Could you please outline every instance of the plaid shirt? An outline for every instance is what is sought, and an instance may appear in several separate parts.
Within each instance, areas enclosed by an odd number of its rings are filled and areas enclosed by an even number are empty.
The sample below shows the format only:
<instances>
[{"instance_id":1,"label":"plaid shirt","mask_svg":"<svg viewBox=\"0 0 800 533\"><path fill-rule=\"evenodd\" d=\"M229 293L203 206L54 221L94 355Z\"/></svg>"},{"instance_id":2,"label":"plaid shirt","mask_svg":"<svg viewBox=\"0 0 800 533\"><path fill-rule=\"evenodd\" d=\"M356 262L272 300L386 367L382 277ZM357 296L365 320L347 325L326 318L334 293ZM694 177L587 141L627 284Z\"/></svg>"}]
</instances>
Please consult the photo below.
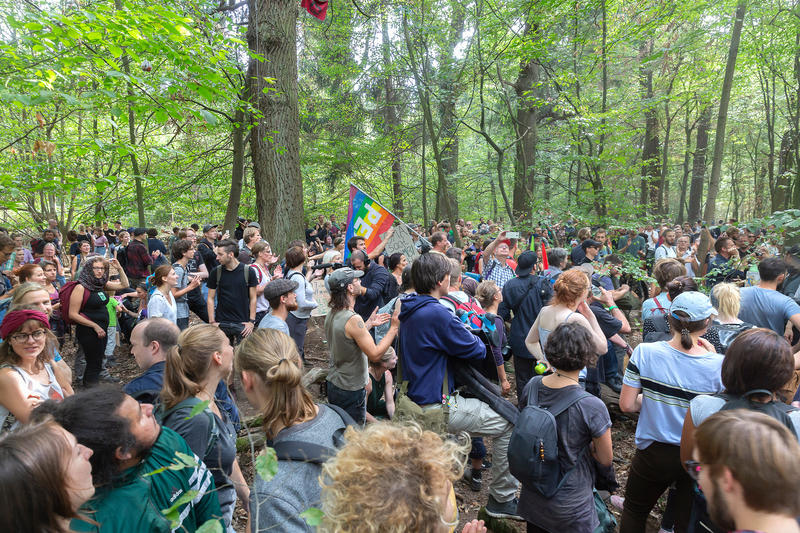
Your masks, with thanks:
<instances>
[{"instance_id":1,"label":"plaid shirt","mask_svg":"<svg viewBox=\"0 0 800 533\"><path fill-rule=\"evenodd\" d=\"M501 264L494 256L489 263L483 269L484 276L483 277L484 280L493 280L501 290L506 282L516 277L514 270L507 264Z\"/></svg>"}]
</instances>

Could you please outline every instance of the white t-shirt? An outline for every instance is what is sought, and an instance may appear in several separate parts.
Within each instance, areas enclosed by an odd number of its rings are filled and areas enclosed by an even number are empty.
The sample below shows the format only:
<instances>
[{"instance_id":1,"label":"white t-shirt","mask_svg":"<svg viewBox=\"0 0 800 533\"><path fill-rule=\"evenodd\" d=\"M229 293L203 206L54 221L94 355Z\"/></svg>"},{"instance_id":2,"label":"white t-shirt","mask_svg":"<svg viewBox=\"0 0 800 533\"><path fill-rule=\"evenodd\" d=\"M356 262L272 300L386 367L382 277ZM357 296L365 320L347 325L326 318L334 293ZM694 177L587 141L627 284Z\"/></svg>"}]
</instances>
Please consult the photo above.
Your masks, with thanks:
<instances>
[{"instance_id":1,"label":"white t-shirt","mask_svg":"<svg viewBox=\"0 0 800 533\"><path fill-rule=\"evenodd\" d=\"M674 247L670 247L663 244L655 248L655 259L656 261L660 259L667 258L676 258L676 250Z\"/></svg>"},{"instance_id":2,"label":"white t-shirt","mask_svg":"<svg viewBox=\"0 0 800 533\"><path fill-rule=\"evenodd\" d=\"M647 235L647 246L649 250L654 250L656 246L659 236L658 230L653 230L651 231L647 231L643 232Z\"/></svg>"},{"instance_id":3,"label":"white t-shirt","mask_svg":"<svg viewBox=\"0 0 800 533\"><path fill-rule=\"evenodd\" d=\"M171 293L169 293L168 299L160 290L156 289L151 295L148 301L147 308L149 318L162 317L174 323L177 323L177 305Z\"/></svg>"},{"instance_id":4,"label":"white t-shirt","mask_svg":"<svg viewBox=\"0 0 800 533\"><path fill-rule=\"evenodd\" d=\"M638 449L644 449L654 442L680 445L683 423L691 400L702 394L712 395L722 392L721 367L724 356L713 352L702 355L689 355L670 346L666 340L653 343L643 343L638 345L632 355L625 372L623 383L629 386L642 391L643 395L641 410L636 429L635 440Z\"/></svg>"}]
</instances>

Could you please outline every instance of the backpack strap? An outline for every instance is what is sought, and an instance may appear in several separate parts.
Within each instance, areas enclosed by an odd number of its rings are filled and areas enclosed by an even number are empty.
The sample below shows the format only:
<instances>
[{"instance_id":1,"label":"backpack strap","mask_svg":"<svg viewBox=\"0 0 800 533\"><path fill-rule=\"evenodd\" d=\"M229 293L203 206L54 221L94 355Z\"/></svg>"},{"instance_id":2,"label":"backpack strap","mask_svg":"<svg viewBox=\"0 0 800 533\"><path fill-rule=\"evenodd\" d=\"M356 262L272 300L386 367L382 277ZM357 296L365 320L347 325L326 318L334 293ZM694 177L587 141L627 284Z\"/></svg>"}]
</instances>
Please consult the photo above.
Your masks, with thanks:
<instances>
[{"instance_id":1,"label":"backpack strap","mask_svg":"<svg viewBox=\"0 0 800 533\"><path fill-rule=\"evenodd\" d=\"M326 406L338 414L344 423L348 426L352 426L356 427L358 425L349 413L339 406L334 404L328 403Z\"/></svg>"},{"instance_id":2,"label":"backpack strap","mask_svg":"<svg viewBox=\"0 0 800 533\"><path fill-rule=\"evenodd\" d=\"M665 317L668 313L668 311L663 307L661 305L657 297L653 298L656 308L662 312Z\"/></svg>"},{"instance_id":3,"label":"backpack strap","mask_svg":"<svg viewBox=\"0 0 800 533\"><path fill-rule=\"evenodd\" d=\"M556 417L573 405L582 399L592 395L579 387L575 388L571 387L564 387L568 391L560 397L555 403L546 409L555 417ZM539 405L538 398L544 376L536 376L531 381L531 388L528 397L528 405Z\"/></svg>"},{"instance_id":4,"label":"backpack strap","mask_svg":"<svg viewBox=\"0 0 800 533\"><path fill-rule=\"evenodd\" d=\"M336 450L331 448L314 443L301 441L280 441L272 445L278 460L288 461L303 462L315 464L322 464L330 458L336 455Z\"/></svg>"}]
</instances>

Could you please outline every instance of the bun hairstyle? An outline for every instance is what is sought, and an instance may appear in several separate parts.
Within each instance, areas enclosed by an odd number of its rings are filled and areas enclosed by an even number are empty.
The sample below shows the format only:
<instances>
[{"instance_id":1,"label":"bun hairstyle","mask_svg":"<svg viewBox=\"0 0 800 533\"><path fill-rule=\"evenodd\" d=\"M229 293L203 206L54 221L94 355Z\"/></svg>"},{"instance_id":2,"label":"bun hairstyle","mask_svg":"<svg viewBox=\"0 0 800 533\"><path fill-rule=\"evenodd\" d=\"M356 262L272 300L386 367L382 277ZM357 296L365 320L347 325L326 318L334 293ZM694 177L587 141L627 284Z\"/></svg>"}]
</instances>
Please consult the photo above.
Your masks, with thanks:
<instances>
[{"instance_id":1,"label":"bun hairstyle","mask_svg":"<svg viewBox=\"0 0 800 533\"><path fill-rule=\"evenodd\" d=\"M245 338L237 348L234 360L235 370L239 374L246 370L256 381L255 386L261 388L261 396L266 400L261 412L265 432L268 439L274 438L280 428L287 427L301 420L306 420L315 417L315 404L310 394L302 384L303 366L294 341L285 333L269 328L259 328Z\"/></svg>"},{"instance_id":2,"label":"bun hairstyle","mask_svg":"<svg viewBox=\"0 0 800 533\"><path fill-rule=\"evenodd\" d=\"M211 365L212 355L222 350L227 339L224 334L217 326L208 324L200 324L188 328L180 333L177 345L173 347L167 352L163 386L161 396L166 409L170 409L185 399L195 395L203 388L202 382L206 379Z\"/></svg>"},{"instance_id":3,"label":"bun hairstyle","mask_svg":"<svg viewBox=\"0 0 800 533\"><path fill-rule=\"evenodd\" d=\"M156 287L160 287L165 281L165 279L169 274L173 267L169 264L165 264L158 267L153 274L152 284Z\"/></svg>"},{"instance_id":4,"label":"bun hairstyle","mask_svg":"<svg viewBox=\"0 0 800 533\"><path fill-rule=\"evenodd\" d=\"M674 300L678 295L684 292L698 291L698 286L694 279L688 276L678 276L678 277L667 283L665 287L668 293L670 300Z\"/></svg>"},{"instance_id":5,"label":"bun hairstyle","mask_svg":"<svg viewBox=\"0 0 800 533\"><path fill-rule=\"evenodd\" d=\"M549 305L555 305L559 304L568 306L582 298L586 297L590 284L589 278L586 273L576 268L572 268L562 273L557 279L554 285L554 295Z\"/></svg>"},{"instance_id":6,"label":"bun hairstyle","mask_svg":"<svg viewBox=\"0 0 800 533\"><path fill-rule=\"evenodd\" d=\"M690 334L707 328L709 318L694 321L690 321L688 316L685 312L676 310L668 314L667 318L673 332L681 334L681 345L684 349L688 350L692 348L694 344Z\"/></svg>"}]
</instances>

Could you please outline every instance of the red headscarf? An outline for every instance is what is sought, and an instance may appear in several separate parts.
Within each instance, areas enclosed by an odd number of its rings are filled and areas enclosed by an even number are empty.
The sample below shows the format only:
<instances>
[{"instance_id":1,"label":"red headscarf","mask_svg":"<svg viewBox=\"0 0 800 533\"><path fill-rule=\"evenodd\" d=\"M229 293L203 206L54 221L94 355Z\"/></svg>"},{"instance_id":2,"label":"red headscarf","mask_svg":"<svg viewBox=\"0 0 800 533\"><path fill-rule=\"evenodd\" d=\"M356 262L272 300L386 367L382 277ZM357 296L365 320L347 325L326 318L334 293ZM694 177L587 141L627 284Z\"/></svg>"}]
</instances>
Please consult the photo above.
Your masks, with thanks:
<instances>
[{"instance_id":1,"label":"red headscarf","mask_svg":"<svg viewBox=\"0 0 800 533\"><path fill-rule=\"evenodd\" d=\"M21 327L27 320L36 320L42 323L48 330L50 327L47 315L41 311L31 310L15 310L7 313L0 324L0 338L5 339Z\"/></svg>"}]
</instances>

